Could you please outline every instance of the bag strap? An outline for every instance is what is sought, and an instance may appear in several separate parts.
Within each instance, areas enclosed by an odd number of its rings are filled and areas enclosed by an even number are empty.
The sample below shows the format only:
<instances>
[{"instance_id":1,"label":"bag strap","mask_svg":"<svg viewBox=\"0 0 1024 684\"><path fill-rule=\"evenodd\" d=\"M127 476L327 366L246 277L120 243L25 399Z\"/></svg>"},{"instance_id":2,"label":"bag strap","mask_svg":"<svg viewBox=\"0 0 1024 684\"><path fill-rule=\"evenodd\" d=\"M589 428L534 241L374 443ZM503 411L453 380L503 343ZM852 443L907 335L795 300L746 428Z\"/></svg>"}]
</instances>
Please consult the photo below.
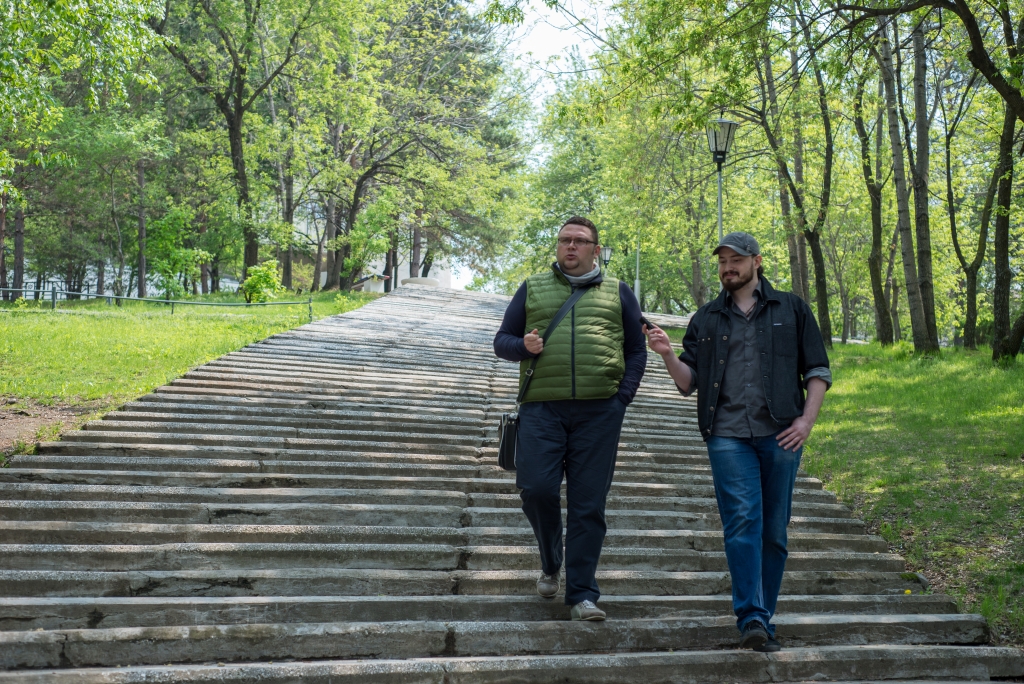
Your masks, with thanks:
<instances>
[{"instance_id":1,"label":"bag strap","mask_svg":"<svg viewBox=\"0 0 1024 684\"><path fill-rule=\"evenodd\" d=\"M578 300L584 295L589 288L587 287L578 287L570 296L556 313L543 334L542 339L545 344L558 325L573 307ZM516 401L517 406L523 401L535 370L539 357L533 357L530 367L527 369L525 380Z\"/></svg>"}]
</instances>

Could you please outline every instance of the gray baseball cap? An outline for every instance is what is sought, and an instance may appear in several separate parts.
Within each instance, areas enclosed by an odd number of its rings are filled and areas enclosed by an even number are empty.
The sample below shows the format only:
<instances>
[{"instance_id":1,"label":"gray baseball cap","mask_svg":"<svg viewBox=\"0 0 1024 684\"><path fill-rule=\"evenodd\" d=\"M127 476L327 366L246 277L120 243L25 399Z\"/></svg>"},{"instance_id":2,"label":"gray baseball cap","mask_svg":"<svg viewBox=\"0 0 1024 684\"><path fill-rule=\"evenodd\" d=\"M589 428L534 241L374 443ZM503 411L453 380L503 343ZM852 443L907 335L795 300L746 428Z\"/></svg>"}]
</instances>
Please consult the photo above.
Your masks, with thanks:
<instances>
[{"instance_id":1,"label":"gray baseball cap","mask_svg":"<svg viewBox=\"0 0 1024 684\"><path fill-rule=\"evenodd\" d=\"M760 250L759 245L755 238L746 232L737 231L729 233L723 236L718 246L712 251L716 256L723 247L728 247L742 256L760 255Z\"/></svg>"}]
</instances>

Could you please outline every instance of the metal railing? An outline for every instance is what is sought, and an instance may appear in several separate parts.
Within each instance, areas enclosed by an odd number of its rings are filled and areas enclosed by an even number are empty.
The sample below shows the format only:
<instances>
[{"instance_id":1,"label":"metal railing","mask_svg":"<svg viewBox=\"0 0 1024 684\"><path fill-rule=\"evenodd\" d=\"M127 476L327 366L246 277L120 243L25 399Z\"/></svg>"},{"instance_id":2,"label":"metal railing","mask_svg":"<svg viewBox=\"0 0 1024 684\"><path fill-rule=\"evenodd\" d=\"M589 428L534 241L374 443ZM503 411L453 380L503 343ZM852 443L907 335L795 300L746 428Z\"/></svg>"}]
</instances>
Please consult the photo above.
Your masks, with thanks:
<instances>
[{"instance_id":1,"label":"metal railing","mask_svg":"<svg viewBox=\"0 0 1024 684\"><path fill-rule=\"evenodd\" d=\"M80 298L106 299L108 305L117 300L168 305L173 316L175 305L190 306L236 307L282 306L287 305L307 305L308 309L309 321L313 321L312 297L308 297L306 301L298 301L240 302L236 303L224 302L215 302L129 297L86 292L70 292L54 288L48 291L25 288L0 288L0 293L21 293L23 299L26 292L50 294L51 310L55 310L58 295L64 295L67 302L69 294Z\"/></svg>"}]
</instances>

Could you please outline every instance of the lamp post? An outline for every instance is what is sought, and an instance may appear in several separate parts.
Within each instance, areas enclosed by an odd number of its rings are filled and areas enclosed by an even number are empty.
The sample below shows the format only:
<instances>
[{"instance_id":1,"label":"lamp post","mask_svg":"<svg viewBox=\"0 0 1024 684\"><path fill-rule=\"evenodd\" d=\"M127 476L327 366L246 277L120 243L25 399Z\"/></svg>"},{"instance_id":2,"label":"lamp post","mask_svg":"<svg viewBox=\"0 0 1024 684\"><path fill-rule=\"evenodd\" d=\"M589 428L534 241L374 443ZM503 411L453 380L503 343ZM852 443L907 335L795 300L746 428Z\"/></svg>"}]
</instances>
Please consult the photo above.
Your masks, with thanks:
<instances>
[{"instance_id":1,"label":"lamp post","mask_svg":"<svg viewBox=\"0 0 1024 684\"><path fill-rule=\"evenodd\" d=\"M612 257L613 252L613 248L609 246L610 247L601 247L601 253L600 258L602 262L605 269L606 270L610 261Z\"/></svg>"},{"instance_id":2,"label":"lamp post","mask_svg":"<svg viewBox=\"0 0 1024 684\"><path fill-rule=\"evenodd\" d=\"M722 223L722 167L736 130L738 123L724 118L719 118L709 122L706 129L707 136L710 150L717 165L718 185L718 236L720 242L723 234Z\"/></svg>"}]
</instances>

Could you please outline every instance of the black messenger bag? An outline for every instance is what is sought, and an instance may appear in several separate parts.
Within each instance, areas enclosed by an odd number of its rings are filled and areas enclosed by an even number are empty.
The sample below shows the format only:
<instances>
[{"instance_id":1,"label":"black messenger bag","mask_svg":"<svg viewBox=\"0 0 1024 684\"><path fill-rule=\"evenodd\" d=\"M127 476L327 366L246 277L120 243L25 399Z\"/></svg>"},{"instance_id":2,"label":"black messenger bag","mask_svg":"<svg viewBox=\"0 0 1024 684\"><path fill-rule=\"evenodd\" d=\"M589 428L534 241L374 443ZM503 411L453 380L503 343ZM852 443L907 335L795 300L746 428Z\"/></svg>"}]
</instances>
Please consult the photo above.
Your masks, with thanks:
<instances>
[{"instance_id":1,"label":"black messenger bag","mask_svg":"<svg viewBox=\"0 0 1024 684\"><path fill-rule=\"evenodd\" d=\"M526 372L526 376L517 398L515 411L503 413L500 419L499 432L498 465L506 471L515 471L518 442L519 406L524 399L538 361L539 356L534 358ZM580 287L575 290L557 312L543 334L542 339L545 344L560 322L586 292L588 288Z\"/></svg>"}]
</instances>

